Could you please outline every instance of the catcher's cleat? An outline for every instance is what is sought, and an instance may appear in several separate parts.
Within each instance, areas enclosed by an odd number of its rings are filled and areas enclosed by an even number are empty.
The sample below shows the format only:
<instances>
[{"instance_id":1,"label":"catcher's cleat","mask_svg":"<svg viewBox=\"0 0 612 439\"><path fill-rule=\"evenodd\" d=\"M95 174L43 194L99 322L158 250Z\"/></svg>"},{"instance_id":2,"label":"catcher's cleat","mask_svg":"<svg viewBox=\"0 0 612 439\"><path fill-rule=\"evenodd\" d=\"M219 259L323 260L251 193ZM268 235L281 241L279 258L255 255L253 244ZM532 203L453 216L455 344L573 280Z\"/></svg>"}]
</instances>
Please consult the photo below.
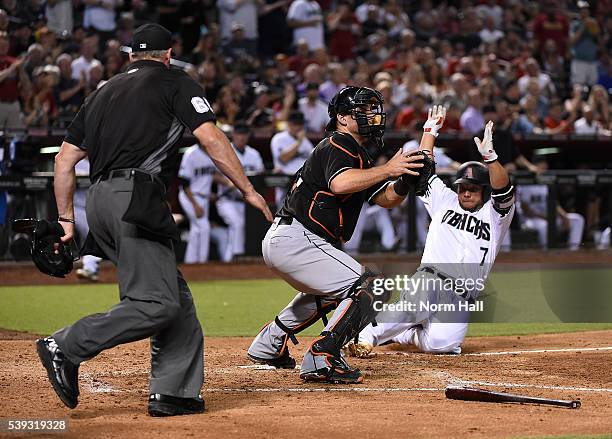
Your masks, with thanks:
<instances>
[{"instance_id":1,"label":"catcher's cleat","mask_svg":"<svg viewBox=\"0 0 612 439\"><path fill-rule=\"evenodd\" d=\"M80 268L76 270L76 274L79 279L85 280L91 282L98 282L99 278L97 273L89 271L89 270L82 268Z\"/></svg>"},{"instance_id":2,"label":"catcher's cleat","mask_svg":"<svg viewBox=\"0 0 612 439\"><path fill-rule=\"evenodd\" d=\"M360 384L364 382L364 377L360 370L352 368L346 363L342 357L334 357L328 356L326 360L332 367L317 370L300 374L300 378L306 382L327 382L333 384Z\"/></svg>"},{"instance_id":3,"label":"catcher's cleat","mask_svg":"<svg viewBox=\"0 0 612 439\"><path fill-rule=\"evenodd\" d=\"M346 356L359 358L364 359L374 358L377 354L373 351L373 347L371 344L364 342L360 342L356 343L353 341L351 341L343 347L343 351Z\"/></svg>"},{"instance_id":4,"label":"catcher's cleat","mask_svg":"<svg viewBox=\"0 0 612 439\"><path fill-rule=\"evenodd\" d=\"M205 402L201 397L191 398L184 398L158 394L150 394L148 405L148 412L150 416L157 417L197 414L205 412Z\"/></svg>"},{"instance_id":5,"label":"catcher's cleat","mask_svg":"<svg viewBox=\"0 0 612 439\"><path fill-rule=\"evenodd\" d=\"M79 388L78 387L78 373L79 365L69 361L61 351L52 337L48 337L36 340L37 352L40 359L47 372L48 377L57 395L66 406L72 409L78 405Z\"/></svg>"},{"instance_id":6,"label":"catcher's cleat","mask_svg":"<svg viewBox=\"0 0 612 439\"><path fill-rule=\"evenodd\" d=\"M265 359L257 357L247 352L247 357L252 361L259 364L264 364L275 367L279 369L295 369L296 365L296 362L294 358L289 355L289 349L285 347L280 356L272 359Z\"/></svg>"}]
</instances>

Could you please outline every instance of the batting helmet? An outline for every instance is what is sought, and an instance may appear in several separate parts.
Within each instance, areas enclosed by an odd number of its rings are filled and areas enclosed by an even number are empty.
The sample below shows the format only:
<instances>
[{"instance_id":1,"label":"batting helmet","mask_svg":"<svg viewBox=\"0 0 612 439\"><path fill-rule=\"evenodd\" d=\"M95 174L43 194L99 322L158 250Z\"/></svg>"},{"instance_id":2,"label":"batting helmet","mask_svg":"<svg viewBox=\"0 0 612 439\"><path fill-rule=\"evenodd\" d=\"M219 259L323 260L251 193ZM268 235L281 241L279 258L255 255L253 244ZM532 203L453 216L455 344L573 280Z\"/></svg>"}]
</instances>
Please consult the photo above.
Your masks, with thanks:
<instances>
[{"instance_id":1,"label":"batting helmet","mask_svg":"<svg viewBox=\"0 0 612 439\"><path fill-rule=\"evenodd\" d=\"M386 114L384 111L384 100L382 94L376 90L368 87L361 87L349 86L342 89L333 97L328 106L328 113L330 120L326 127L327 131L332 131L336 130L337 115L351 115L356 120L359 134L365 137L373 137L382 138L385 130L386 120Z\"/></svg>"},{"instance_id":2,"label":"batting helmet","mask_svg":"<svg viewBox=\"0 0 612 439\"><path fill-rule=\"evenodd\" d=\"M490 194L490 181L488 168L482 163L475 161L470 161L461 165L456 172L456 177L453 183L456 186L463 183L469 183L481 186L483 187L483 201L487 201Z\"/></svg>"}]
</instances>

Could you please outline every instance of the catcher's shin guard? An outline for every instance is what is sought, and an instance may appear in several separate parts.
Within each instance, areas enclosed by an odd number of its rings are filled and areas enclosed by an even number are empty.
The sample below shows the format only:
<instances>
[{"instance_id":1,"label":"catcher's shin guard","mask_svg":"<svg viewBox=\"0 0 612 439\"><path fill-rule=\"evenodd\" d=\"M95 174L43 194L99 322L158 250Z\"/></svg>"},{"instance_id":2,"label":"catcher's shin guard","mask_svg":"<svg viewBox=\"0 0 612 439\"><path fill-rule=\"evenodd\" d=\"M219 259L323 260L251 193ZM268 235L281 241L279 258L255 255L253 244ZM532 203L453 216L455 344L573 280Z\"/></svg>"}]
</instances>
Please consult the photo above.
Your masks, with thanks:
<instances>
[{"instance_id":1,"label":"catcher's shin guard","mask_svg":"<svg viewBox=\"0 0 612 439\"><path fill-rule=\"evenodd\" d=\"M363 377L360 371L349 366L344 359L341 353L341 348L351 340L355 338L363 328L373 321L377 313L375 303L385 301L387 297L374 294L372 290L372 284L377 275L367 271L354 285L350 296L342 302L332 317L329 327L321 333L321 337L314 341L304 358L300 377L307 381L326 381L334 383L359 383L363 381Z\"/></svg>"}]
</instances>

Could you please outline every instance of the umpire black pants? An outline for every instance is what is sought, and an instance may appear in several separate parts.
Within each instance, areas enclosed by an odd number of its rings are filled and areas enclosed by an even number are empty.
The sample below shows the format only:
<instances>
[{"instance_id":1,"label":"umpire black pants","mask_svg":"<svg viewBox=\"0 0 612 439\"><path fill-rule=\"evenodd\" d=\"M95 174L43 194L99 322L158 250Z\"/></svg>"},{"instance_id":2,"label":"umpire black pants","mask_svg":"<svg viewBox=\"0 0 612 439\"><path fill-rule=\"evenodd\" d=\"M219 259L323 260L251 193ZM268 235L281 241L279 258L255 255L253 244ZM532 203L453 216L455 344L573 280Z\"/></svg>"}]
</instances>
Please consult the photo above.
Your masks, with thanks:
<instances>
[{"instance_id":1,"label":"umpire black pants","mask_svg":"<svg viewBox=\"0 0 612 439\"><path fill-rule=\"evenodd\" d=\"M107 312L84 317L73 325L62 329L53 335L58 345L70 361L78 363L92 358L102 351L118 345L150 337L151 359L150 392L181 397L195 397L199 395L203 382L203 333L198 320L190 291L177 266L171 241L157 239L147 236L133 225L121 220L131 198L133 182L129 177L120 177L94 183L89 190L86 212L90 230L99 246L117 267L117 271L121 301Z\"/></svg>"}]
</instances>

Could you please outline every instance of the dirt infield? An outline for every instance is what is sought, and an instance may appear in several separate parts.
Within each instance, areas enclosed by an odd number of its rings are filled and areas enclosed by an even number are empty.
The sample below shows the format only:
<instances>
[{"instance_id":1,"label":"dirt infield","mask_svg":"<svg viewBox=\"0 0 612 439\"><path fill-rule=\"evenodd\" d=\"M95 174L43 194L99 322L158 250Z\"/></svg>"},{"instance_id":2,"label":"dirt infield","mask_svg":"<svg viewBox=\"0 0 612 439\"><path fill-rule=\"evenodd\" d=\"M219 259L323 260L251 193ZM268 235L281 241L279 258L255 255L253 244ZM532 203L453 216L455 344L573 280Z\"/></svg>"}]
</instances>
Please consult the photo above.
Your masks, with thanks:
<instances>
[{"instance_id":1,"label":"dirt infield","mask_svg":"<svg viewBox=\"0 0 612 439\"><path fill-rule=\"evenodd\" d=\"M63 407L54 394L37 359L33 341L13 333L0 335L0 387L3 418L69 418L69 437L181 437L200 436L210 438L243 437L256 438L331 437L335 438L354 437L506 437L563 434L595 434L612 432L612 331L602 331L535 336L471 338L466 341L462 356L436 356L395 349L395 345L384 347L375 359L353 361L367 375L366 383L358 386L305 385L300 382L297 371L258 370L238 367L251 364L243 356L250 340L243 338L207 338L205 395L207 414L170 419L154 419L146 415L148 364L148 343L141 342L120 346L81 366L81 397L79 407L71 411ZM574 410L553 407L452 401L444 398L443 390L446 384L464 382L490 389L546 397L582 400L582 409ZM298 358L309 340L303 339L293 350Z\"/></svg>"}]
</instances>

